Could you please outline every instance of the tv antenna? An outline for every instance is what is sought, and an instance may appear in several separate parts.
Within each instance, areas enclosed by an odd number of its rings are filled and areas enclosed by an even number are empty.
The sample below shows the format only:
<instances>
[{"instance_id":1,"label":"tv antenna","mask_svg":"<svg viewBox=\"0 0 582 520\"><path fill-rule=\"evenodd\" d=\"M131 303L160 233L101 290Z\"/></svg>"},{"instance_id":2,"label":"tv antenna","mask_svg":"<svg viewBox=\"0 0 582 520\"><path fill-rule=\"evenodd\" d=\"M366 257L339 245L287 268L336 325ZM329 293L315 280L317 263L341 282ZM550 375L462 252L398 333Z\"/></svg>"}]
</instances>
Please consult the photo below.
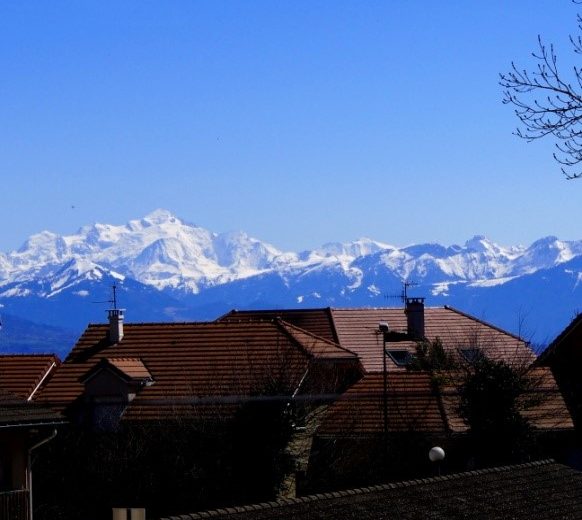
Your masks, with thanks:
<instances>
[{"instance_id":1,"label":"tv antenna","mask_svg":"<svg viewBox=\"0 0 582 520\"><path fill-rule=\"evenodd\" d=\"M112 298L108 300L100 301L94 301L91 303L108 303L112 304L114 310L117 310L117 285L114 283L112 286Z\"/></svg>"},{"instance_id":2,"label":"tv antenna","mask_svg":"<svg viewBox=\"0 0 582 520\"><path fill-rule=\"evenodd\" d=\"M408 288L417 286L419 284L415 282L407 279L402 281L402 289L400 293L401 294L386 295L385 298L396 298L400 299L404 306L405 305L408 297Z\"/></svg>"}]
</instances>

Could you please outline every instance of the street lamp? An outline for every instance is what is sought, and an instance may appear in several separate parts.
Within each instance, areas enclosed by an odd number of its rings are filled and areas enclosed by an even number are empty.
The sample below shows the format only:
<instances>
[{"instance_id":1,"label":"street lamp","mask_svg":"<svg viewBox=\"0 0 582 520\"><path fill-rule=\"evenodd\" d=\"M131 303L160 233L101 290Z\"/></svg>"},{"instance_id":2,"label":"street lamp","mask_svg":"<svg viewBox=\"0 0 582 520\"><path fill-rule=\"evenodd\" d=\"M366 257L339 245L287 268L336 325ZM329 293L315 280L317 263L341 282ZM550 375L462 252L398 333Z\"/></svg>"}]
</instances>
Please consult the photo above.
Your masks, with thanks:
<instances>
[{"instance_id":1,"label":"street lamp","mask_svg":"<svg viewBox=\"0 0 582 520\"><path fill-rule=\"evenodd\" d=\"M383 371L383 441L384 469L386 469L388 460L388 448L387 444L388 440L388 410L387 387L388 383L387 372L387 361L386 354L387 356L386 348L387 336L390 330L387 322L380 322L378 325L378 332L382 334L383 344L382 349Z\"/></svg>"},{"instance_id":2,"label":"street lamp","mask_svg":"<svg viewBox=\"0 0 582 520\"><path fill-rule=\"evenodd\" d=\"M438 477L441 473L441 463L445 458L445 452L440 446L435 446L430 449L428 454L429 460L437 465Z\"/></svg>"}]
</instances>

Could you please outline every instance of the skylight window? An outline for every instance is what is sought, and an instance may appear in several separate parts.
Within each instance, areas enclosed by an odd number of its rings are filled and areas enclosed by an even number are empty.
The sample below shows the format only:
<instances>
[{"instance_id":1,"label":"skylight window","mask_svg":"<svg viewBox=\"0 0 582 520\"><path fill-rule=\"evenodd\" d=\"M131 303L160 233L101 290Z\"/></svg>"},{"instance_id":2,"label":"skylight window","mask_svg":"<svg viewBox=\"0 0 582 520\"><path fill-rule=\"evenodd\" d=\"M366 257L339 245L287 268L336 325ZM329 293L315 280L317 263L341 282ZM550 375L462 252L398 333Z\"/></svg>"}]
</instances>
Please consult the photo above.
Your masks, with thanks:
<instances>
[{"instance_id":1,"label":"skylight window","mask_svg":"<svg viewBox=\"0 0 582 520\"><path fill-rule=\"evenodd\" d=\"M412 360L412 355L409 351L405 350L386 350L387 353L397 366L405 366L409 364Z\"/></svg>"}]
</instances>

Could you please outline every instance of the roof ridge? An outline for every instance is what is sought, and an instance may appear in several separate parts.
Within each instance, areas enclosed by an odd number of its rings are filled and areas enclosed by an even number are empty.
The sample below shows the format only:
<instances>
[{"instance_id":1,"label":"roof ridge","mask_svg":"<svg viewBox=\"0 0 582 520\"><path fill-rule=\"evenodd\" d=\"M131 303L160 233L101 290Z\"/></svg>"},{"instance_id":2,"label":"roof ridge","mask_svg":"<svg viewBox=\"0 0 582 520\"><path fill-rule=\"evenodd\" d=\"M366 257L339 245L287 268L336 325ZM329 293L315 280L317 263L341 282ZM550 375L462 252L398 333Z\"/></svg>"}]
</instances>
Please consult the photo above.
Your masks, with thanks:
<instances>
[{"instance_id":1,"label":"roof ridge","mask_svg":"<svg viewBox=\"0 0 582 520\"><path fill-rule=\"evenodd\" d=\"M329 307L330 311L338 310L342 311L347 310L355 310L353 311L361 310L365 311L366 310L400 310L405 311L405 307L387 307L365 306L358 307ZM425 305L424 309L442 309L442 306L429 306Z\"/></svg>"},{"instance_id":2,"label":"roof ridge","mask_svg":"<svg viewBox=\"0 0 582 520\"><path fill-rule=\"evenodd\" d=\"M290 323L281 318L275 318L275 320L280 322L283 326L287 326L293 329L295 329L312 337L320 341L322 341L338 349L352 354L358 358L360 357L356 353L349 349L336 342L329 340L311 332L296 325Z\"/></svg>"},{"instance_id":3,"label":"roof ridge","mask_svg":"<svg viewBox=\"0 0 582 520\"><path fill-rule=\"evenodd\" d=\"M278 308L247 309L233 309L224 315L222 316L226 316L232 313L242 313L276 313L280 312L282 313L293 312L316 311L314 310L320 311L330 309L329 305L326 307L306 307L288 308L284 307Z\"/></svg>"},{"instance_id":4,"label":"roof ridge","mask_svg":"<svg viewBox=\"0 0 582 520\"><path fill-rule=\"evenodd\" d=\"M556 463L554 459L549 458L516 465L508 465L456 473L447 475L382 484L359 488L337 491L321 493L294 498L280 499L273 501L241 506L222 508L183 515L162 518L161 520L194 520L210 518L222 515L266 510L281 506L308 503L315 500L341 498L373 492L397 489L419 484L428 484L441 481L454 480L474 476L501 473L506 471L547 465Z\"/></svg>"},{"instance_id":5,"label":"roof ridge","mask_svg":"<svg viewBox=\"0 0 582 520\"><path fill-rule=\"evenodd\" d=\"M125 356L121 355L117 356L118 355L114 355L112 356L106 356L101 359L112 360L134 360L141 361L143 362L141 357L137 356Z\"/></svg>"},{"instance_id":6,"label":"roof ridge","mask_svg":"<svg viewBox=\"0 0 582 520\"><path fill-rule=\"evenodd\" d=\"M233 308L228 311L224 313L217 317L214 321L219 322L220 322L230 315L238 311L236 308Z\"/></svg>"},{"instance_id":7,"label":"roof ridge","mask_svg":"<svg viewBox=\"0 0 582 520\"><path fill-rule=\"evenodd\" d=\"M173 322L133 322L125 323L123 327L131 327L154 326L160 327L177 326L196 326L207 327L214 326L226 328L231 327L237 324L254 324L258 323L263 324L273 324L277 318L269 318L267 319L251 319L253 320L245 319L237 320L231 319L223 321L195 321ZM91 328L108 328L110 324L104 323L89 323L85 331L85 332Z\"/></svg>"}]
</instances>

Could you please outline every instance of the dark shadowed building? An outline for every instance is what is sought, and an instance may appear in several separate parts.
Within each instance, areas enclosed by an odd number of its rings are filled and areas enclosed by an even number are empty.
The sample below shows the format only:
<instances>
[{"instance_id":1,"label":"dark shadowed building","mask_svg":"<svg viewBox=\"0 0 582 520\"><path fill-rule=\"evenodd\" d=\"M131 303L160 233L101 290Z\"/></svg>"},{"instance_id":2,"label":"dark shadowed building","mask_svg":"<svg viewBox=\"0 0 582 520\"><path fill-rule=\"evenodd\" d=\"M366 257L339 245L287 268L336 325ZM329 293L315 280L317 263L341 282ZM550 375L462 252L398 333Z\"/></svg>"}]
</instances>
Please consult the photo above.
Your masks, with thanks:
<instances>
[{"instance_id":1,"label":"dark shadowed building","mask_svg":"<svg viewBox=\"0 0 582 520\"><path fill-rule=\"evenodd\" d=\"M537 462L448 475L444 476L328 493L253 505L249 505L170 517L162 520L324 520L335 519L358 520L455 520L459 519L518 520L545 519L550 520L573 520L582 518L582 473L549 460Z\"/></svg>"},{"instance_id":2,"label":"dark shadowed building","mask_svg":"<svg viewBox=\"0 0 582 520\"><path fill-rule=\"evenodd\" d=\"M539 357L536 364L543 366L550 367L553 374L571 413L578 435L582 434L582 379L581 375L582 367L582 314L579 314L553 341Z\"/></svg>"}]
</instances>

